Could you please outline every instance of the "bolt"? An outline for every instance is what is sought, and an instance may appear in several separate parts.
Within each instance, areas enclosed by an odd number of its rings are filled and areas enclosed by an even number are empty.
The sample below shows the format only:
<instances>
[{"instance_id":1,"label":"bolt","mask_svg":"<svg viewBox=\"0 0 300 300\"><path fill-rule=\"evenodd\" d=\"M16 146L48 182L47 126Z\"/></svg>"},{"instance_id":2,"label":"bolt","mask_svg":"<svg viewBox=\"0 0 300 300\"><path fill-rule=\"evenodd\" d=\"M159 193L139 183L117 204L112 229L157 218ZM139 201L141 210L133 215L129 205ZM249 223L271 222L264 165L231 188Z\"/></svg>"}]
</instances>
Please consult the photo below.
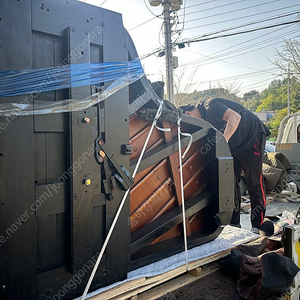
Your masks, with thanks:
<instances>
[{"instance_id":1,"label":"bolt","mask_svg":"<svg viewBox=\"0 0 300 300\"><path fill-rule=\"evenodd\" d=\"M86 117L84 119L83 117L83 122L86 123L90 123L90 118Z\"/></svg>"},{"instance_id":2,"label":"bolt","mask_svg":"<svg viewBox=\"0 0 300 300\"><path fill-rule=\"evenodd\" d=\"M85 185L88 186L91 184L91 180L90 179L86 179L84 182Z\"/></svg>"},{"instance_id":3,"label":"bolt","mask_svg":"<svg viewBox=\"0 0 300 300\"><path fill-rule=\"evenodd\" d=\"M105 152L101 150L100 149L99 154L100 156L104 158L105 156Z\"/></svg>"}]
</instances>

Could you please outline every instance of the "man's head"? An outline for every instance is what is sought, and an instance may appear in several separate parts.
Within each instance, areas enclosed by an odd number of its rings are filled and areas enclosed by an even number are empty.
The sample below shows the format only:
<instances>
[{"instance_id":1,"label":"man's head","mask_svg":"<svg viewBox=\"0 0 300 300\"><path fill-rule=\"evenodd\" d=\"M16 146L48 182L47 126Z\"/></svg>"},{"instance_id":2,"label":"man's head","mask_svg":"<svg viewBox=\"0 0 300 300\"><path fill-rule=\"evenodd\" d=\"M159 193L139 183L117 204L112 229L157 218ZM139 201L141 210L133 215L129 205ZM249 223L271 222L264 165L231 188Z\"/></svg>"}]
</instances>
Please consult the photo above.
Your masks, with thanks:
<instances>
[{"instance_id":1,"label":"man's head","mask_svg":"<svg viewBox=\"0 0 300 300\"><path fill-rule=\"evenodd\" d=\"M188 104L188 105L178 107L181 109L181 110L183 114L189 115L195 117L203 119L202 118L202 117L198 109L198 106L196 106L192 104Z\"/></svg>"}]
</instances>

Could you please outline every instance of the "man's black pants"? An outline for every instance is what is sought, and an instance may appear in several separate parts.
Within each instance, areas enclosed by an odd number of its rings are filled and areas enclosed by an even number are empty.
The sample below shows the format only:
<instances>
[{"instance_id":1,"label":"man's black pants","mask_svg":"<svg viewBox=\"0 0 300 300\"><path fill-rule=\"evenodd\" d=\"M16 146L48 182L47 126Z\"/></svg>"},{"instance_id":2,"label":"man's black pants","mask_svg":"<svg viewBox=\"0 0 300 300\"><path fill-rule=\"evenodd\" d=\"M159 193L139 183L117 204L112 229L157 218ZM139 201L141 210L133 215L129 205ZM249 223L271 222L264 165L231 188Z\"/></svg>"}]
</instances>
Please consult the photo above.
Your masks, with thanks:
<instances>
[{"instance_id":1,"label":"man's black pants","mask_svg":"<svg viewBox=\"0 0 300 300\"><path fill-rule=\"evenodd\" d=\"M235 208L232 217L231 224L238 225L240 224L240 218L241 196L240 187L239 185L241 177L241 171L244 171L245 180L248 187L248 191L250 199L251 205L251 219L252 227L259 228L263 222L265 216L266 202L266 195L263 176L262 175L262 164L265 146L266 138L265 134L262 133L253 143L252 148L248 151L244 153L240 154L232 154L234 161L235 185Z\"/></svg>"}]
</instances>

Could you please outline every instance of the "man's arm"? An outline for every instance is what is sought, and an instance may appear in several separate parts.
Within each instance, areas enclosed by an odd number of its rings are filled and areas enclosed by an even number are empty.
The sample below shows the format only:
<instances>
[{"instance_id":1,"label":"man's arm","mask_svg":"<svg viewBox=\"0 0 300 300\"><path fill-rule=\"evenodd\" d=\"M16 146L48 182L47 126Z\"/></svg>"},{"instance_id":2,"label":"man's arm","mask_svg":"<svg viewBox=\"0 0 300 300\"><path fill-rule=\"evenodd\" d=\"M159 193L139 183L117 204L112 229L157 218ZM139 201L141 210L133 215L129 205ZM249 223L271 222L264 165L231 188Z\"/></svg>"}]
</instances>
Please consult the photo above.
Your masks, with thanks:
<instances>
[{"instance_id":1,"label":"man's arm","mask_svg":"<svg viewBox=\"0 0 300 300\"><path fill-rule=\"evenodd\" d=\"M223 120L227 122L223 135L227 141L229 140L236 130L240 122L241 118L240 114L236 113L236 112L229 108L225 111L225 112L223 116Z\"/></svg>"}]
</instances>

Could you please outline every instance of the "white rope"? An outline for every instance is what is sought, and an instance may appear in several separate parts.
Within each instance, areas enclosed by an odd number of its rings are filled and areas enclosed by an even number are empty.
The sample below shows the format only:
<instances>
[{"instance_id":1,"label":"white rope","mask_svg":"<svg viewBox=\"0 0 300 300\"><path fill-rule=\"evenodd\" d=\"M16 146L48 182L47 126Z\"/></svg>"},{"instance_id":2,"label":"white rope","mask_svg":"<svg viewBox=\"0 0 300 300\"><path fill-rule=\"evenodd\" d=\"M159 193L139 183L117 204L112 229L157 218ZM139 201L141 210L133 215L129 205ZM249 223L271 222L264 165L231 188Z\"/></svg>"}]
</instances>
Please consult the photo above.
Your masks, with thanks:
<instances>
[{"instance_id":1,"label":"white rope","mask_svg":"<svg viewBox=\"0 0 300 300\"><path fill-rule=\"evenodd\" d=\"M152 124L146 140L142 150L141 155L140 155L134 171L132 177L134 178L137 172L138 168L143 156L150 138L151 135L154 128L154 126L156 126L157 121L161 114L162 110L163 101L161 101L160 106L159 106L155 117Z\"/></svg>"},{"instance_id":2,"label":"white rope","mask_svg":"<svg viewBox=\"0 0 300 300\"><path fill-rule=\"evenodd\" d=\"M112 233L114 229L116 223L122 210L124 204L126 200L128 194L130 190L130 189L131 188L127 189L123 197L119 206L115 217L110 228L103 245L101 250L94 267L87 284L85 288L84 292L81 298L81 300L85 300L89 289L94 277L105 250L110 239ZM144 145L133 173L131 178L134 178L136 174L143 156L145 151L151 135L154 127L155 126L158 119L161 114L162 110L163 101L161 101L154 119L147 137L146 141Z\"/></svg>"},{"instance_id":3,"label":"white rope","mask_svg":"<svg viewBox=\"0 0 300 300\"><path fill-rule=\"evenodd\" d=\"M171 130L171 128L164 128L158 127L156 124L155 126L159 131L166 132L170 132Z\"/></svg>"},{"instance_id":4,"label":"white rope","mask_svg":"<svg viewBox=\"0 0 300 300\"><path fill-rule=\"evenodd\" d=\"M180 181L181 192L182 210L183 227L184 235L184 241L185 253L186 267L186 271L188 271L188 254L187 243L186 224L185 206L184 193L183 179L182 164L181 145L181 137L180 139L181 132L180 128L181 118L179 118L177 122L178 133L178 137L179 157L179 161Z\"/></svg>"},{"instance_id":5,"label":"white rope","mask_svg":"<svg viewBox=\"0 0 300 300\"><path fill-rule=\"evenodd\" d=\"M188 137L190 137L190 139L185 151L183 155L182 156L183 159L189 150L192 144L193 140L193 138L191 134L189 133L182 133L180 127L182 126L180 125L182 120L180 117L177 122L178 122L179 126L179 128L178 126L181 135Z\"/></svg>"}]
</instances>

